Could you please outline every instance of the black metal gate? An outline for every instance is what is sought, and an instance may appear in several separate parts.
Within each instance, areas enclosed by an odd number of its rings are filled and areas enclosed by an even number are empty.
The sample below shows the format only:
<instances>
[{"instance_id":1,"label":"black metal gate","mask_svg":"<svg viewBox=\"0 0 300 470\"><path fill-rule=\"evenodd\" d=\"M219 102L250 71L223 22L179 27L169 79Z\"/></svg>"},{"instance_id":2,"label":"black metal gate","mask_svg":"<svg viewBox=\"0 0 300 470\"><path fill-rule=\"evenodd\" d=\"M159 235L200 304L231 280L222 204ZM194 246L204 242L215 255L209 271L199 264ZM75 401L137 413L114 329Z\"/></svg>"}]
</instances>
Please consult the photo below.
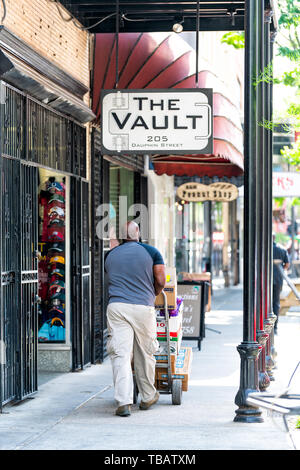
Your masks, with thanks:
<instances>
[{"instance_id":1,"label":"black metal gate","mask_svg":"<svg viewBox=\"0 0 300 470\"><path fill-rule=\"evenodd\" d=\"M19 256L12 256L12 253L19 253L19 232L18 228L20 211L19 198L14 197L15 193L15 188L18 188L20 183L20 166L19 162L15 160L5 159L1 157L1 246L1 309L2 315L0 316L1 364L1 389L0 404L4 404L15 398L17 394L16 373L17 339L17 319L19 292L19 284L18 280L19 270Z\"/></svg>"},{"instance_id":2,"label":"black metal gate","mask_svg":"<svg viewBox=\"0 0 300 470\"><path fill-rule=\"evenodd\" d=\"M38 245L38 169L32 166L21 164L21 170L20 193L21 197L20 232L21 237L20 256L21 261L20 278L20 305L18 323L20 341L19 342L18 365L20 369L18 376L18 391L17 398L22 399L36 391L37 391L37 344L38 322L37 316L38 278L38 261L37 257Z\"/></svg>"},{"instance_id":3,"label":"black metal gate","mask_svg":"<svg viewBox=\"0 0 300 470\"><path fill-rule=\"evenodd\" d=\"M37 201L37 169L23 164L18 160L1 157L1 299L0 334L1 373L0 378L0 404L3 405L12 400L20 400L33 393L37 390L37 371L36 367L37 347L37 295L38 279L37 260L35 254L38 246L37 225L38 210Z\"/></svg>"},{"instance_id":4,"label":"black metal gate","mask_svg":"<svg viewBox=\"0 0 300 470\"><path fill-rule=\"evenodd\" d=\"M72 321L72 370L82 369L85 366L91 363L91 328L90 305L90 252L89 229L89 188L88 183L77 178L71 178L71 194L74 199L71 205L71 220L70 224L71 240L71 267L72 289L72 301L71 305Z\"/></svg>"}]
</instances>

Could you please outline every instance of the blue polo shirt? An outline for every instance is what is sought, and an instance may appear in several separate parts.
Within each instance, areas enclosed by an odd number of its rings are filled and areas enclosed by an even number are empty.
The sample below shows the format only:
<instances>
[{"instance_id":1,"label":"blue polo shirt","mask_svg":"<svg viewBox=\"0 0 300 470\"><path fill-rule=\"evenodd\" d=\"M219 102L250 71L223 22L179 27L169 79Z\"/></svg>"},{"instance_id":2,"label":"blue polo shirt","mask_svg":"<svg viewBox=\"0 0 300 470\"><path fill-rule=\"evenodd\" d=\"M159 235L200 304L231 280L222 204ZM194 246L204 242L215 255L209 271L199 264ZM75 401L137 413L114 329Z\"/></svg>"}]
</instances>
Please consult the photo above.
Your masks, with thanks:
<instances>
[{"instance_id":1,"label":"blue polo shirt","mask_svg":"<svg viewBox=\"0 0 300 470\"><path fill-rule=\"evenodd\" d=\"M161 254L155 247L134 241L130 241L118 246L114 248L106 254L104 267L108 277L109 293L109 303L121 302L124 303L149 306L154 306L155 297L153 269L153 265L165 264Z\"/></svg>"}]
</instances>

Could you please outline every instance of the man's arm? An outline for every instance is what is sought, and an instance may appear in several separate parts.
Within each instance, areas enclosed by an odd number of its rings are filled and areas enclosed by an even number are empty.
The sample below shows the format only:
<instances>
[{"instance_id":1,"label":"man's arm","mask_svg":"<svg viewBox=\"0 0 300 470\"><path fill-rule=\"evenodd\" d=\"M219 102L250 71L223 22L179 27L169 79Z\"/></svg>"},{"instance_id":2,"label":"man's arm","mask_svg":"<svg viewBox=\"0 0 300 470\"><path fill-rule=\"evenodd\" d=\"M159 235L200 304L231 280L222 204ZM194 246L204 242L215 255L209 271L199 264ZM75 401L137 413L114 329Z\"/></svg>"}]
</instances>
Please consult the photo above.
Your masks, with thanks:
<instances>
[{"instance_id":1,"label":"man's arm","mask_svg":"<svg viewBox=\"0 0 300 470\"><path fill-rule=\"evenodd\" d=\"M159 295L162 291L164 287L166 282L165 265L163 264L158 264L153 266L154 284L154 288L156 296Z\"/></svg>"},{"instance_id":2,"label":"man's arm","mask_svg":"<svg viewBox=\"0 0 300 470\"><path fill-rule=\"evenodd\" d=\"M289 256L286 250L285 253L285 254L283 262L283 268L286 270L288 270L290 266L290 261Z\"/></svg>"}]
</instances>

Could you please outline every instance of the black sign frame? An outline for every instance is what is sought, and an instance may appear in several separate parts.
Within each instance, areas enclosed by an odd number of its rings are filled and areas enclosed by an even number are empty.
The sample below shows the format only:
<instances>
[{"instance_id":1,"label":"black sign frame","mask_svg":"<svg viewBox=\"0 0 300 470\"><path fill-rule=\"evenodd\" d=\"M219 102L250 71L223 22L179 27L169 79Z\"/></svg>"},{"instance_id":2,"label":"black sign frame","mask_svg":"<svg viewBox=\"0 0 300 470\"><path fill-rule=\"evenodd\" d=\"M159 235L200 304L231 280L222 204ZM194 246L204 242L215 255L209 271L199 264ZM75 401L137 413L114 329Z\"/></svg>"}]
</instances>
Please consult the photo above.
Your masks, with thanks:
<instances>
[{"instance_id":1,"label":"black sign frame","mask_svg":"<svg viewBox=\"0 0 300 470\"><path fill-rule=\"evenodd\" d=\"M196 286L201 287L200 311L199 314L200 318L199 325L199 331L197 335L191 336L183 336L182 340L194 341L198 341L198 350L201 351L201 343L205 335L205 315L206 307L208 303L208 291L209 281L178 281L177 286L183 285ZM179 292L178 293L180 296ZM184 304L184 299L183 302Z\"/></svg>"}]
</instances>

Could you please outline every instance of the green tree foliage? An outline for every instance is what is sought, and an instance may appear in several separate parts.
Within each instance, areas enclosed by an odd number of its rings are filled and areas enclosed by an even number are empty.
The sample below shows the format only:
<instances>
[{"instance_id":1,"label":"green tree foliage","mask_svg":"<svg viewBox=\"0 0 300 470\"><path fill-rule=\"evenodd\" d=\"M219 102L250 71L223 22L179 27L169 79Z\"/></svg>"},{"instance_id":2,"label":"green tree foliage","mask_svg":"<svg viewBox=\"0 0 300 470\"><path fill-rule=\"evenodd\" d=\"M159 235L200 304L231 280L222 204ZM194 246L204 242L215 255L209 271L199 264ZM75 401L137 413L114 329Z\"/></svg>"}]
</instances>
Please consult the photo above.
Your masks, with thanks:
<instances>
[{"instance_id":1,"label":"green tree foliage","mask_svg":"<svg viewBox=\"0 0 300 470\"><path fill-rule=\"evenodd\" d=\"M232 46L236 49L240 49L244 48L245 44L245 36L243 31L231 31L229 32L224 34L221 39L221 42Z\"/></svg>"},{"instance_id":2,"label":"green tree foliage","mask_svg":"<svg viewBox=\"0 0 300 470\"><path fill-rule=\"evenodd\" d=\"M278 55L288 58L294 65L292 70L284 72L279 81L287 86L296 87L296 97L299 98L296 104L292 103L287 110L287 114L292 120L292 122L296 122L296 127L300 126L299 111L300 107L300 0L279 0L278 4L280 9L281 14L278 22L280 35L277 36L281 39L277 39Z\"/></svg>"},{"instance_id":3,"label":"green tree foliage","mask_svg":"<svg viewBox=\"0 0 300 470\"><path fill-rule=\"evenodd\" d=\"M280 31L284 31L283 36L286 40L284 45L278 44L278 50L280 55L288 58L293 61L298 62L300 58L300 4L299 0L279 0L278 5L280 9L281 14L278 22Z\"/></svg>"},{"instance_id":4,"label":"green tree foliage","mask_svg":"<svg viewBox=\"0 0 300 470\"><path fill-rule=\"evenodd\" d=\"M286 109L284 115L280 120L286 120L285 131L289 133L295 130L300 130L300 0L279 0L278 3L280 14L278 21L279 27L279 31L276 37L277 55L289 59L293 65L291 70L285 71L281 77L273 77L273 63L268 64L263 71L259 72L258 76L253 79L255 88L262 82L268 82L272 81L275 84L283 84L286 86L295 88L297 101L289 104ZM243 48L245 43L244 32L237 32L233 31L223 35L221 42L232 46L237 49ZM273 117L273 121L265 121L258 124L273 131L276 126ZM294 149L292 149L293 155L293 159L295 153ZM288 155L287 150L284 155Z\"/></svg>"},{"instance_id":5,"label":"green tree foliage","mask_svg":"<svg viewBox=\"0 0 300 470\"><path fill-rule=\"evenodd\" d=\"M300 139L296 140L298 141L292 143L291 147L284 146L280 151L283 157L286 161L288 163L294 166L296 166L297 171L300 171Z\"/></svg>"}]
</instances>

